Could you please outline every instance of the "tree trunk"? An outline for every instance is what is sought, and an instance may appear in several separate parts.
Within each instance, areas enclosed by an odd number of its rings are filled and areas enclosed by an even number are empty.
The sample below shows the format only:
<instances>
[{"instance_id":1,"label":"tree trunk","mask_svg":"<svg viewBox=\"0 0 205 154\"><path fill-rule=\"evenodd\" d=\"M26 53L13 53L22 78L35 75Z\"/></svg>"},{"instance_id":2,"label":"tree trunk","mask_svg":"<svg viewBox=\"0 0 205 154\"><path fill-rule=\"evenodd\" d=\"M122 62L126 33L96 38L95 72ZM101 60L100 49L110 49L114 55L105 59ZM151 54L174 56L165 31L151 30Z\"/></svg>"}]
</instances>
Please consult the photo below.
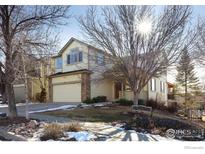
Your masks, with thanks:
<instances>
[{"instance_id":1,"label":"tree trunk","mask_svg":"<svg viewBox=\"0 0 205 154\"><path fill-rule=\"evenodd\" d=\"M138 101L139 93L134 91L133 93L134 97L133 99L134 103L134 105L138 105Z\"/></svg>"},{"instance_id":2,"label":"tree trunk","mask_svg":"<svg viewBox=\"0 0 205 154\"><path fill-rule=\"evenodd\" d=\"M9 117L12 118L17 117L17 111L15 103L15 98L13 86L12 84L6 84L6 91L8 103Z\"/></svg>"},{"instance_id":3,"label":"tree trunk","mask_svg":"<svg viewBox=\"0 0 205 154\"><path fill-rule=\"evenodd\" d=\"M1 84L0 86L1 90L0 88L0 92L2 95L2 103L5 104L6 104L7 98L5 90L5 84Z\"/></svg>"},{"instance_id":4,"label":"tree trunk","mask_svg":"<svg viewBox=\"0 0 205 154\"><path fill-rule=\"evenodd\" d=\"M188 101L187 97L188 91L187 87L187 83L186 81L185 88L185 105L187 108L187 99Z\"/></svg>"},{"instance_id":5,"label":"tree trunk","mask_svg":"<svg viewBox=\"0 0 205 154\"><path fill-rule=\"evenodd\" d=\"M3 93L2 94L2 103L5 104L6 104L7 100L6 92L5 92Z\"/></svg>"}]
</instances>

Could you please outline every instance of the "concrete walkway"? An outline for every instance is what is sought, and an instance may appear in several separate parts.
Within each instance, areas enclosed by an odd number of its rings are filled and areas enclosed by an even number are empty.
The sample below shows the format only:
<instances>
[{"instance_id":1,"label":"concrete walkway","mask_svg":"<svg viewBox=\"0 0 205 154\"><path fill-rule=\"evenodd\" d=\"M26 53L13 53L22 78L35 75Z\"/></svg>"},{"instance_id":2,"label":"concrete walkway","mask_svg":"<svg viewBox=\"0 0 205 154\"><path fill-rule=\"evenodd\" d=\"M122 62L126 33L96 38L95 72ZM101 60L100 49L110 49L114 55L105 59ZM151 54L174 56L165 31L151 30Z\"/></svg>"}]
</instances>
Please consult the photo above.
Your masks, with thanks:
<instances>
[{"instance_id":1,"label":"concrete walkway","mask_svg":"<svg viewBox=\"0 0 205 154\"><path fill-rule=\"evenodd\" d=\"M37 119L41 121L50 122L55 122L64 123L70 122L74 121L68 118L60 117L59 117L47 115L37 114L30 114L29 117L33 119ZM20 116L24 116L26 115L22 115Z\"/></svg>"},{"instance_id":2,"label":"concrete walkway","mask_svg":"<svg viewBox=\"0 0 205 154\"><path fill-rule=\"evenodd\" d=\"M79 103L32 103L34 104L29 104L29 112L32 111L45 110L50 109L57 108L68 105L68 106L71 105L76 105ZM28 115L30 116L28 117L35 119L37 119L41 121L52 122L61 122L59 123L71 122L72 120L68 118L61 117L57 117L48 115L44 115L39 113L33 113ZM25 117L26 116L25 109L25 104L20 104L22 105L17 106L18 115L21 116ZM0 112L3 112L8 114L8 108L7 106L3 106L1 107L0 108Z\"/></svg>"},{"instance_id":3,"label":"concrete walkway","mask_svg":"<svg viewBox=\"0 0 205 154\"><path fill-rule=\"evenodd\" d=\"M10 134L7 132L0 128L0 136L4 138L9 141L26 141L26 139L25 138Z\"/></svg>"},{"instance_id":4,"label":"concrete walkway","mask_svg":"<svg viewBox=\"0 0 205 154\"><path fill-rule=\"evenodd\" d=\"M119 127L112 126L108 124L104 123L83 123L83 127L94 134L100 138L100 141L167 141L174 140L166 137L163 137L159 135L146 134L137 132L133 130L125 130Z\"/></svg>"}]
</instances>

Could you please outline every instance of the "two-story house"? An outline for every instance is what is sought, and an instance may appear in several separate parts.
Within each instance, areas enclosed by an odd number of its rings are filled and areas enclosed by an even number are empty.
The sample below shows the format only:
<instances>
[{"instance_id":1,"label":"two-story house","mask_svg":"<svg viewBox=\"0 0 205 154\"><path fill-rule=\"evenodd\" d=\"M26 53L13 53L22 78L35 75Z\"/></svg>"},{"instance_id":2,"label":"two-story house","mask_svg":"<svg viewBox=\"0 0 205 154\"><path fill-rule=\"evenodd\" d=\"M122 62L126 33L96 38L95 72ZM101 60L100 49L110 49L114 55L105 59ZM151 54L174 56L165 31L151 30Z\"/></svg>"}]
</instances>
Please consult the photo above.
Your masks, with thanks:
<instances>
[{"instance_id":1,"label":"two-story house","mask_svg":"<svg viewBox=\"0 0 205 154\"><path fill-rule=\"evenodd\" d=\"M50 75L49 86L50 101L55 102L81 102L88 98L92 98L98 96L106 96L109 101L112 101L117 99L122 98L132 99L132 92L129 87L122 82L116 81L108 77L107 78L103 77L99 70L103 70L105 68L104 65L110 65L105 63L105 58L107 54L103 51L93 46L78 40L72 37L67 43L60 51L57 56L53 57L55 65L55 74ZM151 79L149 83L145 86L140 95L140 98L145 100L150 99L159 100L157 101L166 102L167 100L167 80L165 75L159 78L155 78Z\"/></svg>"}]
</instances>

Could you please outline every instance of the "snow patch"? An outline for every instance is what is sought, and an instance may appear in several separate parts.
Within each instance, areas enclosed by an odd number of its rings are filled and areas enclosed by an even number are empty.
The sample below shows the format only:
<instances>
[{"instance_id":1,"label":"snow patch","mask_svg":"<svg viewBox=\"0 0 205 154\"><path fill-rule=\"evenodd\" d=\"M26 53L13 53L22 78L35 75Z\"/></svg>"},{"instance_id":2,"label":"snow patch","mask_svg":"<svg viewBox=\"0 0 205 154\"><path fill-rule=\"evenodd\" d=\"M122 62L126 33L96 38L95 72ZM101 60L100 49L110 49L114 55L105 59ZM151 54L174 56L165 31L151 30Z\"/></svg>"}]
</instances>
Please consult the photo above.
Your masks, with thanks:
<instances>
[{"instance_id":1,"label":"snow patch","mask_svg":"<svg viewBox=\"0 0 205 154\"><path fill-rule=\"evenodd\" d=\"M30 111L29 113L31 114L34 113L38 113L50 111L61 110L70 109L75 108L78 106L76 105L66 105L58 107L54 108L50 108L41 110Z\"/></svg>"},{"instance_id":2,"label":"snow patch","mask_svg":"<svg viewBox=\"0 0 205 154\"><path fill-rule=\"evenodd\" d=\"M78 141L89 141L93 139L97 138L95 135L86 131L82 131L78 132L65 132L65 135L69 137L70 138L74 138Z\"/></svg>"}]
</instances>

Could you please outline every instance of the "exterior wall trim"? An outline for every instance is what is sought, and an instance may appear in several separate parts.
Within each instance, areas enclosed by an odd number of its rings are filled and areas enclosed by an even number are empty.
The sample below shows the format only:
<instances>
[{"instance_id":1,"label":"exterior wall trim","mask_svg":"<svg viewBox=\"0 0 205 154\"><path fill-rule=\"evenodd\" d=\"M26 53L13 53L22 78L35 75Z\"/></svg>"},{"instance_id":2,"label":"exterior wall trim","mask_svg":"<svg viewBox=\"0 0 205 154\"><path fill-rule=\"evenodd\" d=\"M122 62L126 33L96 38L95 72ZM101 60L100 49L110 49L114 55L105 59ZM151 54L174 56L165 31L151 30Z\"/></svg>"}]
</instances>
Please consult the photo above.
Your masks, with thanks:
<instances>
[{"instance_id":1,"label":"exterior wall trim","mask_svg":"<svg viewBox=\"0 0 205 154\"><path fill-rule=\"evenodd\" d=\"M67 72L60 74L56 74L49 76L49 78L53 78L57 77L68 76L72 75L86 73L90 73L88 74L93 73L91 71L87 70L78 70L80 71L71 72Z\"/></svg>"},{"instance_id":2,"label":"exterior wall trim","mask_svg":"<svg viewBox=\"0 0 205 154\"><path fill-rule=\"evenodd\" d=\"M63 85L70 84L81 83L81 80L76 81L64 82L54 83L51 85Z\"/></svg>"}]
</instances>

